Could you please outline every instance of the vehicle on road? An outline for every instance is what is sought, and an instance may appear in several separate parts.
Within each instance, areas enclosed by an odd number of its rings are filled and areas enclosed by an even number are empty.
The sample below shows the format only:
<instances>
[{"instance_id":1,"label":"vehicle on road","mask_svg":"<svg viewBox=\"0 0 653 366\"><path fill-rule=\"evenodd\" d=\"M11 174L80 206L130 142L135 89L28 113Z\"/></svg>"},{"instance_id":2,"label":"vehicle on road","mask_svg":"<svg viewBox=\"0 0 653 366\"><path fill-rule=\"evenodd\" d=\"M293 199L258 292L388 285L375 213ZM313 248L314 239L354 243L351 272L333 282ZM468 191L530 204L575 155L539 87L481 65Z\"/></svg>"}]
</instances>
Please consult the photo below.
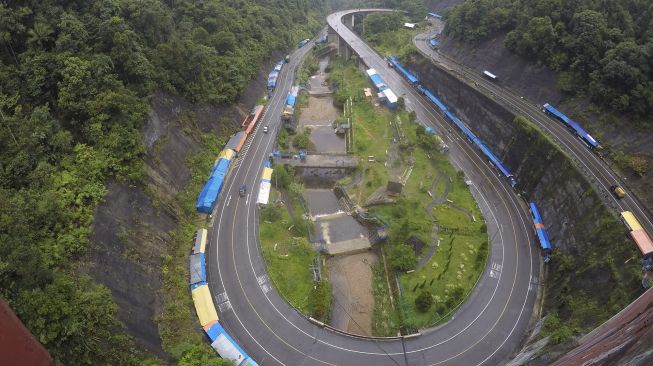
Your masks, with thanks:
<instances>
[{"instance_id":1,"label":"vehicle on road","mask_svg":"<svg viewBox=\"0 0 653 366\"><path fill-rule=\"evenodd\" d=\"M626 194L624 189L621 187L617 185L614 185L610 187L610 190L616 197L620 199L624 198Z\"/></svg>"},{"instance_id":2,"label":"vehicle on road","mask_svg":"<svg viewBox=\"0 0 653 366\"><path fill-rule=\"evenodd\" d=\"M581 125L576 122L572 120L564 114L548 103L544 103L542 111L547 114L548 114L562 122L572 131L579 137L592 149L601 150L602 148L598 141L589 134Z\"/></svg>"},{"instance_id":3,"label":"vehicle on road","mask_svg":"<svg viewBox=\"0 0 653 366\"><path fill-rule=\"evenodd\" d=\"M534 230L537 237L540 243L540 247L544 258L544 262L547 263L550 261L552 252L552 246L550 242L541 216L534 202L529 202L529 209L533 218L534 226Z\"/></svg>"},{"instance_id":4,"label":"vehicle on road","mask_svg":"<svg viewBox=\"0 0 653 366\"><path fill-rule=\"evenodd\" d=\"M647 259L653 257L653 241L637 219L632 212L628 211L623 211L620 215L621 221L625 224L629 231L632 239L636 244L641 253L643 258Z\"/></svg>"},{"instance_id":5,"label":"vehicle on road","mask_svg":"<svg viewBox=\"0 0 653 366\"><path fill-rule=\"evenodd\" d=\"M484 70L483 73L484 76L490 80L495 81L497 80L497 76L493 74L486 70Z\"/></svg>"},{"instance_id":6,"label":"vehicle on road","mask_svg":"<svg viewBox=\"0 0 653 366\"><path fill-rule=\"evenodd\" d=\"M269 128L267 127L269 126L264 126L263 128L263 132L266 133L268 133Z\"/></svg>"},{"instance_id":7,"label":"vehicle on road","mask_svg":"<svg viewBox=\"0 0 653 366\"><path fill-rule=\"evenodd\" d=\"M290 55L286 55L285 57L285 61L287 64L290 60Z\"/></svg>"},{"instance_id":8,"label":"vehicle on road","mask_svg":"<svg viewBox=\"0 0 653 366\"><path fill-rule=\"evenodd\" d=\"M240 197L245 197L247 189L246 185L242 184L244 185L241 185L239 189L239 193Z\"/></svg>"}]
</instances>

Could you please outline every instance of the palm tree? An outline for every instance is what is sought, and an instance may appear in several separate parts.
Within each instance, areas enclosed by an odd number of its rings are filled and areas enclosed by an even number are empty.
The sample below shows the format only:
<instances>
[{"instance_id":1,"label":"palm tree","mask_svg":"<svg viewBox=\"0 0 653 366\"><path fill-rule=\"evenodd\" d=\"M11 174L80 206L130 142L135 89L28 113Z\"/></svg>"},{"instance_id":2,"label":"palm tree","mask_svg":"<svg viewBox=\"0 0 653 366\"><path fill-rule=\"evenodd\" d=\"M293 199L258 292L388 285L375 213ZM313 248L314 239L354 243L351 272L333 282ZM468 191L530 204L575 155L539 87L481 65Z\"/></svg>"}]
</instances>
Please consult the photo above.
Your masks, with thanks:
<instances>
[{"instance_id":1,"label":"palm tree","mask_svg":"<svg viewBox=\"0 0 653 366\"><path fill-rule=\"evenodd\" d=\"M53 32L52 27L48 24L44 22L40 21L36 21L34 24L32 29L28 30L28 38L27 40L29 44L36 44L42 47L44 43L45 43L51 40L51 36Z\"/></svg>"}]
</instances>

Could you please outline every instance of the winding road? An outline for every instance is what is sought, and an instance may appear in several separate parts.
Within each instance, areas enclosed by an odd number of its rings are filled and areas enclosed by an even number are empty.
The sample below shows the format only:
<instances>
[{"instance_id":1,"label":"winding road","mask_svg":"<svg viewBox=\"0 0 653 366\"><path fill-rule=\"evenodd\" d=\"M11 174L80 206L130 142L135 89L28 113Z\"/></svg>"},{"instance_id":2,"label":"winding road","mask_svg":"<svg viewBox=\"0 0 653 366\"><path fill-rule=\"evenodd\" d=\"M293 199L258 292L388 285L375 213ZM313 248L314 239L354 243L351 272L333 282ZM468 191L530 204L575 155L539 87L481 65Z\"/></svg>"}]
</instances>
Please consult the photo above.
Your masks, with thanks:
<instances>
[{"instance_id":1,"label":"winding road","mask_svg":"<svg viewBox=\"0 0 653 366\"><path fill-rule=\"evenodd\" d=\"M415 111L419 120L424 121L441 131L450 149L449 156L454 165L464 171L486 220L491 241L491 254L486 268L473 292L449 322L433 329L423 330L421 335L415 337L378 339L352 336L315 324L287 304L276 292L267 274L258 239L258 209L255 203L263 165L274 145L274 138L280 127L279 116L293 80L293 71L312 46L313 42L295 51L281 72L275 90L259 125L268 125L272 133L264 134L261 127L256 129L234 167L221 194L210 226L207 256L207 276L221 323L238 343L261 365L455 365L496 365L506 359L520 344L531 317L539 283L540 254L532 233L532 223L526 207L510 187L466 139L441 118L431 105L386 64L378 54L340 22L344 15L359 11L369 12L381 9L361 9L333 13L326 20L370 68L375 68L397 95L405 95L407 109ZM240 184L248 184L249 194L239 198L238 191Z\"/></svg>"},{"instance_id":2,"label":"winding road","mask_svg":"<svg viewBox=\"0 0 653 366\"><path fill-rule=\"evenodd\" d=\"M554 139L572 158L600 195L605 204L619 212L630 211L634 213L647 232L653 234L653 221L651 214L627 186L622 178L613 171L606 160L589 149L586 144L560 122L543 113L540 106L548 101L540 101L539 105L527 100L509 89L487 79L481 75L481 71L472 69L437 51L430 48L428 42L442 27L442 21L437 21L439 27L431 29L414 37L412 41L422 54L431 59L433 63L469 85L494 98L495 101L515 113L526 117ZM609 188L613 185L620 185L628 192L623 199L619 199L614 196Z\"/></svg>"}]
</instances>

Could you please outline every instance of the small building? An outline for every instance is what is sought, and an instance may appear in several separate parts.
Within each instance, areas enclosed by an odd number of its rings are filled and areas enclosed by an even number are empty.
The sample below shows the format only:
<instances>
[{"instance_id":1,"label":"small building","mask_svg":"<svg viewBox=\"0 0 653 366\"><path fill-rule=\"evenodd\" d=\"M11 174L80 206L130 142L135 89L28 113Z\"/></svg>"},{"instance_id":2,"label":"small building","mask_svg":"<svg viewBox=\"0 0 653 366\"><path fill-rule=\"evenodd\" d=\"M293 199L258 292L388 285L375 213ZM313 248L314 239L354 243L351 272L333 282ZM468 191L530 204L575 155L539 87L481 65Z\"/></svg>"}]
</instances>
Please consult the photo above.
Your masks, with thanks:
<instances>
[{"instance_id":1,"label":"small building","mask_svg":"<svg viewBox=\"0 0 653 366\"><path fill-rule=\"evenodd\" d=\"M383 101L385 101L389 108L396 108L397 106L398 98L391 89L386 89L382 91L376 95Z\"/></svg>"},{"instance_id":2,"label":"small building","mask_svg":"<svg viewBox=\"0 0 653 366\"><path fill-rule=\"evenodd\" d=\"M403 187L402 183L390 181L387 184L386 191L388 196L396 197L400 195L402 191Z\"/></svg>"},{"instance_id":3,"label":"small building","mask_svg":"<svg viewBox=\"0 0 653 366\"><path fill-rule=\"evenodd\" d=\"M406 22L405 24L404 22L404 27L406 28L413 29L417 27L417 24L415 23L410 23Z\"/></svg>"},{"instance_id":4,"label":"small building","mask_svg":"<svg viewBox=\"0 0 653 366\"><path fill-rule=\"evenodd\" d=\"M373 96L371 88L365 88L363 89L365 97L370 98Z\"/></svg>"}]
</instances>

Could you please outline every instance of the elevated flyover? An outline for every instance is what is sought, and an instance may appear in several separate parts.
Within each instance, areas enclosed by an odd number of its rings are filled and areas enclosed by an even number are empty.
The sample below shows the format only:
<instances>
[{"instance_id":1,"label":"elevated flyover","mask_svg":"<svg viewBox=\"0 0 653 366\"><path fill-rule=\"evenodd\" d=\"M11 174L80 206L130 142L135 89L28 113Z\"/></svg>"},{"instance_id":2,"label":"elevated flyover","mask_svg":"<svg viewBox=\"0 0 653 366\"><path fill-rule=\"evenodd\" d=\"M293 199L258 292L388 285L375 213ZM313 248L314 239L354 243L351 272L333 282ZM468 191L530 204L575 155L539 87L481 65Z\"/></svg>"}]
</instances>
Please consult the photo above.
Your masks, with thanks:
<instances>
[{"instance_id":1,"label":"elevated flyover","mask_svg":"<svg viewBox=\"0 0 653 366\"><path fill-rule=\"evenodd\" d=\"M520 345L522 335L529 323L539 284L539 257L532 231L530 217L523 204L510 187L462 136L455 131L443 137L450 147L450 158L453 164L464 171L486 220L491 243L488 265L474 290L449 322L433 329L423 329L420 334L409 337L375 338L348 335L307 318L288 305L274 289L267 275L258 240L258 208L253 198L238 196L238 187L244 183L257 192L260 172L273 147L273 134L280 128L278 119L288 91L293 82L293 70L313 43L292 53L290 62L280 74L277 88L271 98L261 125L269 125L272 133L268 135L256 129L251 147L244 155L241 162L226 182L212 222L207 257L207 277L220 315L221 323L260 365L390 365L495 365L501 363ZM334 30L343 53L354 52L370 67L375 67L392 89L407 99L408 108L416 112L418 119L428 121L441 131L446 131L445 124L430 105L385 64L384 60L344 25L340 20L358 12L388 11L384 9L358 9L331 14L327 19L330 29Z\"/></svg>"}]
</instances>

